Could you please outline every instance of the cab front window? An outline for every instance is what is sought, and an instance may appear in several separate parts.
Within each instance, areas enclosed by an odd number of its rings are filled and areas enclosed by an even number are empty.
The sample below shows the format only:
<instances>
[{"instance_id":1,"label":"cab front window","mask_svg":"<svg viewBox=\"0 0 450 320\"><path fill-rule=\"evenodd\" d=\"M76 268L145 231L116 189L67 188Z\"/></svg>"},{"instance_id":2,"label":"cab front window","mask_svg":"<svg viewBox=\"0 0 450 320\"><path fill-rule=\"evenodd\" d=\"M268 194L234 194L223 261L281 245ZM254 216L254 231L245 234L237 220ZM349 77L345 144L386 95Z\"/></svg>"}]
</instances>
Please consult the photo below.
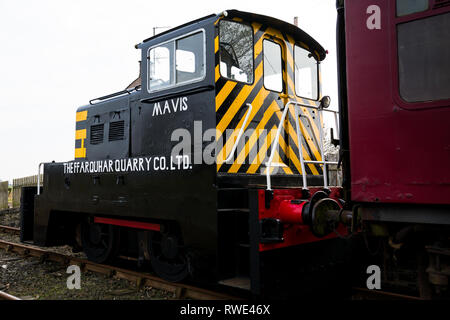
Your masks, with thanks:
<instances>
[{"instance_id":1,"label":"cab front window","mask_svg":"<svg viewBox=\"0 0 450 320\"><path fill-rule=\"evenodd\" d=\"M297 96L310 99L317 100L318 98L318 63L310 52L296 45L294 49L295 77L295 91Z\"/></svg>"},{"instance_id":2,"label":"cab front window","mask_svg":"<svg viewBox=\"0 0 450 320\"><path fill-rule=\"evenodd\" d=\"M264 77L264 85L266 89L278 92L282 92L283 88L282 63L282 50L280 45L270 40L264 39L263 44L263 53L264 57L263 61Z\"/></svg>"},{"instance_id":3,"label":"cab front window","mask_svg":"<svg viewBox=\"0 0 450 320\"><path fill-rule=\"evenodd\" d=\"M254 75L253 74L253 31L250 26L237 22L225 20L220 21L219 37L220 67L219 67L221 76L233 80L246 83L252 83Z\"/></svg>"}]
</instances>

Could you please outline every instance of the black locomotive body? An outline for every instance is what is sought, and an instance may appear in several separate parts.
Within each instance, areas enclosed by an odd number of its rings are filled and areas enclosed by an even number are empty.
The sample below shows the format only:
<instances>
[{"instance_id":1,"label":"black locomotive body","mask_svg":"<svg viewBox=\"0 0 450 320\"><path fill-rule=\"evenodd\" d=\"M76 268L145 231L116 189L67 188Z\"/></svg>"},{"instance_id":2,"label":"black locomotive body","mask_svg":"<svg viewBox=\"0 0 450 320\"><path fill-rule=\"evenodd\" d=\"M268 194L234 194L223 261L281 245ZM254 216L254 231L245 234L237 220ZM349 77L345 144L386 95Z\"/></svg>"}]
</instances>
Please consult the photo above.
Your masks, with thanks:
<instances>
[{"instance_id":1,"label":"black locomotive body","mask_svg":"<svg viewBox=\"0 0 450 320\"><path fill-rule=\"evenodd\" d=\"M33 240L37 245L70 244L85 251L89 259L104 263L123 253L135 255L140 263L149 259L155 272L169 281L180 281L190 274L195 278L204 278L251 290L254 294L264 294L274 288L290 285L298 292L319 289L319 282L346 280L338 267L346 258L346 242L336 237L334 230L346 231L338 218L333 227L319 219L322 208L340 210L340 189L321 184L328 176L323 161L320 77L320 61L325 58L325 50L311 37L293 25L265 16L231 10L219 15L213 15L191 22L148 39L137 46L142 52L140 86L97 99L78 109L76 119L75 161L44 164L44 189L35 197ZM326 269L330 279L322 277Z\"/></svg>"}]
</instances>

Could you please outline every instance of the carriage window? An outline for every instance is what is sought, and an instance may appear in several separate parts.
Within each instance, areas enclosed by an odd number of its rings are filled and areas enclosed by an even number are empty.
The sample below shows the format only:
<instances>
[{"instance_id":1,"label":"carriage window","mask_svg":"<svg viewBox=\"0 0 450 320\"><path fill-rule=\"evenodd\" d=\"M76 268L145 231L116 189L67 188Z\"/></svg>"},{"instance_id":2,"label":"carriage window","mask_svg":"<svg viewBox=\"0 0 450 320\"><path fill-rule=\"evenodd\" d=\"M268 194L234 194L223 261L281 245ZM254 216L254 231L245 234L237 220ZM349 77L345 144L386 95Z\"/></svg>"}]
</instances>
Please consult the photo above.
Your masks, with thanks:
<instances>
[{"instance_id":1,"label":"carriage window","mask_svg":"<svg viewBox=\"0 0 450 320\"><path fill-rule=\"evenodd\" d=\"M430 0L396 0L397 16L403 16L415 13L422 12L428 9L428 1Z\"/></svg>"},{"instance_id":2,"label":"carriage window","mask_svg":"<svg viewBox=\"0 0 450 320\"><path fill-rule=\"evenodd\" d=\"M267 40L263 40L263 52L264 56L263 58L264 80L264 84L265 88L274 91L281 92L283 88L282 71L282 65L281 46L274 42Z\"/></svg>"},{"instance_id":3,"label":"carriage window","mask_svg":"<svg viewBox=\"0 0 450 320\"><path fill-rule=\"evenodd\" d=\"M250 26L237 22L225 20L221 20L220 23L219 37L220 57L220 67L219 67L221 76L233 80L248 83L253 83L253 31Z\"/></svg>"},{"instance_id":4,"label":"carriage window","mask_svg":"<svg viewBox=\"0 0 450 320\"><path fill-rule=\"evenodd\" d=\"M306 50L295 45L294 52L295 74L295 91L298 96L302 97L316 100L318 97L318 67L317 62L313 56Z\"/></svg>"},{"instance_id":5,"label":"carriage window","mask_svg":"<svg viewBox=\"0 0 450 320\"><path fill-rule=\"evenodd\" d=\"M179 39L174 40L150 49L149 56L149 90L152 91L174 86L177 85L203 79L205 72L204 33L201 31Z\"/></svg>"},{"instance_id":6,"label":"carriage window","mask_svg":"<svg viewBox=\"0 0 450 320\"><path fill-rule=\"evenodd\" d=\"M398 62L399 84L400 95L405 101L410 102L432 101L450 99L450 41L450 13L446 13L404 23L397 25L398 57Z\"/></svg>"}]
</instances>

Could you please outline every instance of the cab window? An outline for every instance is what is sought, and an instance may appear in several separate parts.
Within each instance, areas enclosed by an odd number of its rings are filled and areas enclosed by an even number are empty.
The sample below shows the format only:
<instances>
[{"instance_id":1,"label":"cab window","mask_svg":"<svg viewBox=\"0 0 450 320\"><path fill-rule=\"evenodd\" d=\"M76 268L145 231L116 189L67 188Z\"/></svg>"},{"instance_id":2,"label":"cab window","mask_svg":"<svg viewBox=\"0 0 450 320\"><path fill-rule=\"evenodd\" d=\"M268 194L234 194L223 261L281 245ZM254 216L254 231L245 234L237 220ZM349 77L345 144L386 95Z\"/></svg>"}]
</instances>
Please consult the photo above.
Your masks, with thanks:
<instances>
[{"instance_id":1,"label":"cab window","mask_svg":"<svg viewBox=\"0 0 450 320\"><path fill-rule=\"evenodd\" d=\"M265 39L263 42L263 53L264 85L266 89L279 92L283 91L282 65L282 51L280 45L272 41Z\"/></svg>"},{"instance_id":2,"label":"cab window","mask_svg":"<svg viewBox=\"0 0 450 320\"><path fill-rule=\"evenodd\" d=\"M317 100L318 98L318 66L317 62L313 56L310 52L298 46L295 46L294 51L295 77L295 91L297 96L310 99Z\"/></svg>"},{"instance_id":3,"label":"cab window","mask_svg":"<svg viewBox=\"0 0 450 320\"><path fill-rule=\"evenodd\" d=\"M221 20L219 26L219 45L220 65L219 69L222 77L241 82L248 83L252 83L254 78L253 57L253 31L251 27L247 25L233 21Z\"/></svg>"},{"instance_id":4,"label":"cab window","mask_svg":"<svg viewBox=\"0 0 450 320\"><path fill-rule=\"evenodd\" d=\"M172 43L168 43L157 47L150 50L150 61L149 84L150 90L154 90L159 89L170 86L174 84L174 78L172 73L171 68L173 57L173 47Z\"/></svg>"},{"instance_id":5,"label":"cab window","mask_svg":"<svg viewBox=\"0 0 450 320\"><path fill-rule=\"evenodd\" d=\"M184 37L178 38L157 46L150 49L149 54L149 77L148 86L149 91L154 91L196 81L203 79L205 72L205 58L204 31L199 31Z\"/></svg>"},{"instance_id":6,"label":"cab window","mask_svg":"<svg viewBox=\"0 0 450 320\"><path fill-rule=\"evenodd\" d=\"M180 39L176 41L176 82L181 83L195 80L203 77L205 68L204 67L203 37L203 33L199 32L188 37Z\"/></svg>"}]
</instances>

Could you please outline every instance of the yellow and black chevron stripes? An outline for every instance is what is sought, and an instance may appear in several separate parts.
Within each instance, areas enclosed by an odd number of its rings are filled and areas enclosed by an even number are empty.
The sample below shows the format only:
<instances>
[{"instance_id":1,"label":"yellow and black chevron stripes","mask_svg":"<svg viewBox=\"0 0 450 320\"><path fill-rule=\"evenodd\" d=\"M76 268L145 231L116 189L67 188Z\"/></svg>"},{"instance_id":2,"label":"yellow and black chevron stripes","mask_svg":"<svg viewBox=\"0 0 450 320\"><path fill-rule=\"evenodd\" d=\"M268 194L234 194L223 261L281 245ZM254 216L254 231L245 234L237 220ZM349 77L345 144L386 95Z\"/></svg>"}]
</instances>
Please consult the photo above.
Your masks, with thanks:
<instances>
[{"instance_id":1,"label":"yellow and black chevron stripes","mask_svg":"<svg viewBox=\"0 0 450 320\"><path fill-rule=\"evenodd\" d=\"M76 113L76 121L75 144L75 159L81 159L86 157L86 150L85 143L87 136L87 131L85 123L86 123L88 110L84 110L86 111L81 111Z\"/></svg>"},{"instance_id":2,"label":"yellow and black chevron stripes","mask_svg":"<svg viewBox=\"0 0 450 320\"><path fill-rule=\"evenodd\" d=\"M254 32L254 80L252 84L246 84L228 80L220 76L219 63L219 41L218 35L215 40L216 64L215 76L216 84L217 140L223 139L223 147L217 151L217 172L260 174L266 170L265 165L270 155L271 148L281 117L283 105L291 99L308 105L316 106L318 102L296 97L294 83L294 61L293 57L294 41L277 30L258 24L252 24ZM294 111L291 109L284 123L279 142L279 147L274 157L274 162L281 163L281 167L277 169L271 167L271 171L277 170L286 174L302 174L298 150L299 146L297 137ZM282 43L283 53L283 70L284 94L266 90L263 85L263 67L262 42L266 38ZM300 117L300 126L304 160L320 160L319 133L318 126L322 124L316 112L312 112L306 108L302 108L302 117ZM243 148L238 148L234 155L232 164L223 162L229 156L241 128L245 131L240 144ZM322 173L321 166L313 164L305 165L306 174L318 175ZM246 103L251 103L253 107L245 127L243 125L247 108Z\"/></svg>"},{"instance_id":3,"label":"yellow and black chevron stripes","mask_svg":"<svg viewBox=\"0 0 450 320\"><path fill-rule=\"evenodd\" d=\"M257 173L257 171L261 166L261 164L265 164L268 160L270 148L275 138L277 129L277 125L274 125L263 138L264 139L255 158L262 160L258 161L253 161L246 172L252 174ZM294 174L289 166L285 165L280 168L274 167L270 169L271 175L276 170L281 170L288 174ZM284 164L282 158L277 149L273 159L273 163ZM285 141L281 135L279 143L282 151L286 155L287 145ZM260 173L264 175L267 169L268 168L263 165Z\"/></svg>"},{"instance_id":4,"label":"yellow and black chevron stripes","mask_svg":"<svg viewBox=\"0 0 450 320\"><path fill-rule=\"evenodd\" d=\"M243 163L243 159L247 158L251 149L252 149L258 141L257 141L260 137L259 133L264 129L265 129L268 122L271 119L275 112L279 111L279 107L276 101L272 101L268 108L267 107L262 118L257 124L254 131L251 136L245 144L244 148L240 152L237 157L238 161L233 164L228 172L234 173L238 172ZM259 148L259 153L263 152L263 148ZM257 159L261 159L261 155L254 157ZM258 164L257 162L253 161L252 165ZM266 137L262 145L266 146L265 145ZM265 152L267 153L267 149Z\"/></svg>"},{"instance_id":5,"label":"yellow and black chevron stripes","mask_svg":"<svg viewBox=\"0 0 450 320\"><path fill-rule=\"evenodd\" d=\"M265 140L265 132L261 129L278 128L282 113L276 99L272 97L268 97L261 109L263 113L262 118L257 116L258 121L254 121L255 127L251 127L255 131L248 131L251 133L247 141L242 140L245 144L243 149L239 150L235 162L231 165L223 164L224 168L219 171L224 172L235 173L240 172L255 173L248 169L258 167L268 160L270 149L266 149ZM301 173L300 161L298 158L298 143L296 133L290 121L288 121L283 124L284 130L281 134L279 143L283 150L281 157L283 162L291 167L294 173ZM306 168L308 174L319 174L314 164L309 164ZM303 142L303 151L305 159L309 160L308 150L305 147L305 142ZM283 140L288 138L287 149L283 147ZM260 155L263 152L265 156ZM256 152L259 155L255 156Z\"/></svg>"},{"instance_id":6,"label":"yellow and black chevron stripes","mask_svg":"<svg viewBox=\"0 0 450 320\"><path fill-rule=\"evenodd\" d=\"M262 129L267 129L273 126L278 126L281 116L281 105L275 93L270 93L266 98L263 104L254 118L253 122L247 126L248 131L251 135L246 142L243 150L238 150L238 154L236 160L231 166L226 164L221 163L219 167L225 166L219 171L232 173L241 172L247 172L247 168L249 163L255 164L255 157L251 156L258 152L258 144L260 149L263 142L261 139ZM295 128L295 122L291 119L285 122L281 139L285 134L288 139L289 148L282 157L285 163L294 165L293 170L301 173L300 162L297 157L298 153L298 143ZM314 164L309 164L306 169L308 174L319 174ZM309 160L309 150L304 147L308 145L303 140L303 151L305 159ZM228 155L234 143L235 139L233 139L226 150ZM236 137L241 125L237 125L237 130L233 130L233 137ZM257 160L258 165L264 162ZM242 161L243 157L247 160ZM261 159L260 155L257 159ZM252 128L254 131L250 131Z\"/></svg>"}]
</instances>

